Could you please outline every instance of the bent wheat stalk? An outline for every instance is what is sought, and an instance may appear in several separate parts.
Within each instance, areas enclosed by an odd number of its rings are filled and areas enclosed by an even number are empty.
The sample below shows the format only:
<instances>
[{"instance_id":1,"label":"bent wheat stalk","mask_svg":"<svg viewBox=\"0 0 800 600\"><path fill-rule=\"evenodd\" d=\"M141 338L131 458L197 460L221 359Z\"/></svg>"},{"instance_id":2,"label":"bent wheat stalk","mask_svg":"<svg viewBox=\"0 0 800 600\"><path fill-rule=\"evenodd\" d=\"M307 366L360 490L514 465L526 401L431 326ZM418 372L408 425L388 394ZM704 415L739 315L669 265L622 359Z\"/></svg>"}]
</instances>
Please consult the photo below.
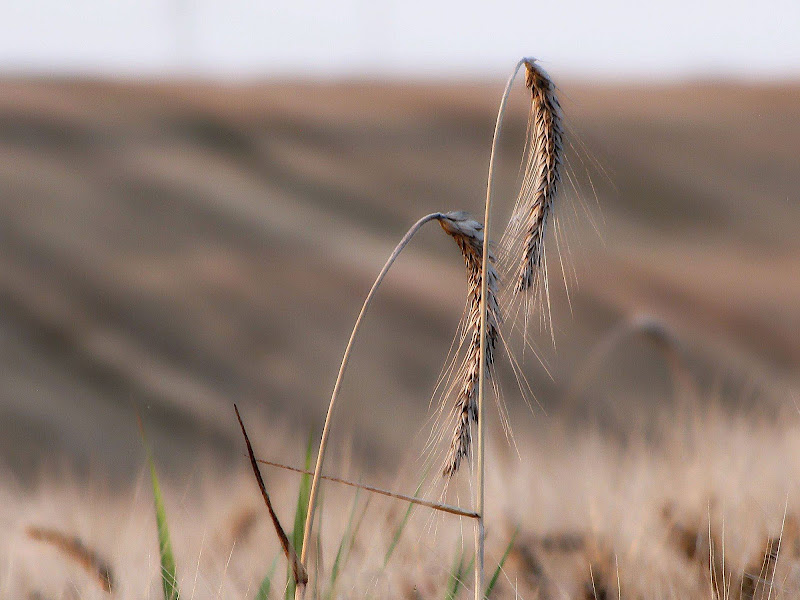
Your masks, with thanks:
<instances>
[{"instance_id":1,"label":"bent wheat stalk","mask_svg":"<svg viewBox=\"0 0 800 600\"><path fill-rule=\"evenodd\" d=\"M652 344L661 354L670 372L673 390L673 397L691 405L698 397L697 384L688 362L687 350L676 334L668 325L658 318L647 314L637 314L619 323L606 333L589 351L573 377L564 394L564 403L569 406L573 405L585 390L592 377L596 375L603 363L608 361L612 353L627 337L640 336Z\"/></svg>"},{"instance_id":2,"label":"bent wheat stalk","mask_svg":"<svg viewBox=\"0 0 800 600\"><path fill-rule=\"evenodd\" d=\"M365 314L374 297L377 290L394 262L416 233L427 223L441 218L443 214L437 212L425 216L415 223L407 232L397 245L374 282L366 298L357 318L345 350L331 397L323 429L310 492L308 509L304 529L302 549L300 561L302 566L306 568L309 543L315 511L319 485L323 463L331 426L331 419L343 378L350 356L355 338ZM299 600L304 597L306 585L299 585L296 589L295 598Z\"/></svg>"},{"instance_id":3,"label":"bent wheat stalk","mask_svg":"<svg viewBox=\"0 0 800 600\"><path fill-rule=\"evenodd\" d=\"M489 233L497 144L511 88L520 68L526 66L526 84L532 93L526 173L512 218L503 237L512 241L504 250L506 254L521 257L515 291L527 291L535 282L541 267L544 230L560 176L562 145L561 115L554 84L532 59L523 58L517 64L506 85L501 101L495 126L489 162L484 226L460 212L428 214L412 226L391 254L367 295L348 341L331 397L321 438L310 494L302 545L301 566L305 568L323 463L330 431L332 415L357 332L378 288L395 260L419 229L429 221L437 220L460 247L468 270L468 308L466 330L472 333L462 373L463 383L454 409L457 421L444 475L449 476L457 471L463 458L469 456L471 443L470 422L477 421L477 495L474 515L477 521L475 532L475 600L481 600L484 588L485 413L484 402L486 380L493 364L495 347L499 336L500 309L498 299L498 277L489 248ZM298 585L295 595L296 600L303 599L306 586Z\"/></svg>"}]
</instances>

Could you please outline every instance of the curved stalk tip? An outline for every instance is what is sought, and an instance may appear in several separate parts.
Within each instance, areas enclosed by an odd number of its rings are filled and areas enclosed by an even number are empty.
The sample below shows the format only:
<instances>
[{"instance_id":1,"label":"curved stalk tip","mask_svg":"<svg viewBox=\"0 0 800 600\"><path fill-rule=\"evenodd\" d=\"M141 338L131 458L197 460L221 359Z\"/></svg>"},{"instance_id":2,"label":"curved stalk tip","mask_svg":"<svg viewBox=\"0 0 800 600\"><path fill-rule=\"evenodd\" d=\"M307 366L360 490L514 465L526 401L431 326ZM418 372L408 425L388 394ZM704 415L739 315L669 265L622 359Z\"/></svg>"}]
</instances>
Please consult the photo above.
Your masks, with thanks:
<instances>
[{"instance_id":1,"label":"curved stalk tip","mask_svg":"<svg viewBox=\"0 0 800 600\"><path fill-rule=\"evenodd\" d=\"M443 213L437 212L425 216L415 223L406 233L387 260L372 286L358 315L345 350L331 397L323 429L309 497L309 504L305 523L300 562L304 568L307 563L308 549L322 468L330 430L333 411L340 389L356 336L366 312L374 297L376 292L395 260L422 226L431 221L442 218ZM299 585L296 589L295 596L296 600L303 599L306 585Z\"/></svg>"}]
</instances>

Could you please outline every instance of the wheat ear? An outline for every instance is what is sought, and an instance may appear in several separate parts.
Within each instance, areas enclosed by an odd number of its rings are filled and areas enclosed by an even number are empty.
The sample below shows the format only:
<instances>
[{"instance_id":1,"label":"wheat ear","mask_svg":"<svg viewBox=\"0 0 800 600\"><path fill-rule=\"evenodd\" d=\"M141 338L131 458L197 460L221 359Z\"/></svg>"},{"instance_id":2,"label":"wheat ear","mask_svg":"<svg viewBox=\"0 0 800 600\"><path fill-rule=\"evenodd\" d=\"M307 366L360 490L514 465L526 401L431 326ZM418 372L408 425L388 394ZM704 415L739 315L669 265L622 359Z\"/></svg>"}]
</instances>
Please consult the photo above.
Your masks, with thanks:
<instances>
[{"instance_id":1,"label":"wheat ear","mask_svg":"<svg viewBox=\"0 0 800 600\"><path fill-rule=\"evenodd\" d=\"M344 353L329 404L323 429L309 497L309 504L304 529L302 548L300 561L303 568L307 566L307 555L318 493L320 479L327 443L329 436L333 411L341 386L356 335L366 312L373 299L376 292L395 260L422 226L431 221L442 217L442 213L437 212L427 215L419 220L410 228L397 245L374 282L366 298L357 318ZM305 592L306 585L298 585L295 594L296 600L303 599Z\"/></svg>"},{"instance_id":2,"label":"wheat ear","mask_svg":"<svg viewBox=\"0 0 800 600\"><path fill-rule=\"evenodd\" d=\"M468 276L467 308L465 330L470 337L469 347L458 378L462 381L453 411L455 419L455 427L443 474L449 477L457 472L463 459L469 457L471 444L471 424L478 421L478 403L477 394L479 375L482 363L487 375L491 376L499 333L500 311L497 298L498 292L498 276L494 266L494 257L490 252L487 273L487 299L488 311L485 358L481 362L480 351L480 317L484 231L483 225L471 218L464 212L451 212L443 215L439 222L445 232L452 237L459 247L463 256Z\"/></svg>"},{"instance_id":3,"label":"wheat ear","mask_svg":"<svg viewBox=\"0 0 800 600\"><path fill-rule=\"evenodd\" d=\"M531 91L531 106L529 118L525 173L517 202L510 225L512 238L522 238L521 258L516 275L516 291L523 292L536 285L542 267L543 245L548 219L560 181L563 158L563 135L562 112L556 93L555 85L546 72L532 59L525 59L523 63L526 69L526 85Z\"/></svg>"}]
</instances>

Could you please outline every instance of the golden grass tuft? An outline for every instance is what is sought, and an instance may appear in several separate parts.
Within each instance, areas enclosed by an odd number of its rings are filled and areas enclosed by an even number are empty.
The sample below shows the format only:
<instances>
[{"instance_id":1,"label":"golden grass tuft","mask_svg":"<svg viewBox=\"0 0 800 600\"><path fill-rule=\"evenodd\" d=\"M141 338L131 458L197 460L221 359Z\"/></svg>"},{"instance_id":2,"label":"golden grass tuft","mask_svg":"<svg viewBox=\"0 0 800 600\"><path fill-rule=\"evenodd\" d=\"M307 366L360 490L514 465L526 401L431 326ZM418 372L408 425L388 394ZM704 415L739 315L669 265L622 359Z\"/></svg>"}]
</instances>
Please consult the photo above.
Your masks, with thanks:
<instances>
[{"instance_id":1,"label":"golden grass tuft","mask_svg":"<svg viewBox=\"0 0 800 600\"><path fill-rule=\"evenodd\" d=\"M80 565L101 587L104 591L111 593L114 589L114 577L109 563L100 556L98 552L88 547L79 537L66 534L56 529L36 526L30 526L25 530L29 538L45 543L58 550L66 557Z\"/></svg>"},{"instance_id":2,"label":"golden grass tuft","mask_svg":"<svg viewBox=\"0 0 800 600\"><path fill-rule=\"evenodd\" d=\"M800 513L800 503L791 497L782 528L785 494L799 479L800 429L795 421L766 422L699 408L686 419L657 425L671 430L697 423L688 440L664 434L647 441L620 444L596 430L573 431L556 417L517 434L522 460L497 461L487 486L487 501L496 509L488 525L486 566L493 569L509 542L511 530L521 529L490 599L595 598L617 598L619 586L626 600L713 600L715 592L709 574L709 530L713 539L713 555L724 561L725 585L717 585L721 599L767 600L786 600L798 597L800 565L795 517ZM165 486L165 498L181 505L170 523L178 565L184 565L182 587L186 597L252 599L268 565L283 552L265 514L260 516L249 543L237 543L234 551L206 534L231 529L231 490L256 492L244 459L229 473L203 468L182 483ZM336 587L342 597L396 598L416 590L420 598L444 598L453 553L464 545L451 515L432 518L429 510L414 510L387 566L383 559L405 507L393 498L362 494L356 513L361 524ZM21 491L16 498L4 499L7 522L45 524L59 517L70 523L91 523L93 535L114 553L114 594L122 599L158 596L159 561L153 547L152 510L143 477L139 492L125 485L109 494L79 492L55 478L48 487ZM0 563L4 565L0 596L23 599L36 590L53 599L66 593L88 599L103 594L94 577L86 577L61 553L45 559L66 563L47 566L37 542L21 543L12 536L0 537ZM334 557L346 526L355 493L351 487L333 484L325 487L321 532L323 556ZM264 473L278 515L290 515L296 500L296 474ZM302 455L301 441L272 426L258 427L264 437L262 451L288 457ZM377 483L413 490L419 481L410 472L398 482L376 472ZM467 580L459 597L469 597ZM361 462L347 467L358 473ZM327 560L321 577L332 569Z\"/></svg>"}]
</instances>

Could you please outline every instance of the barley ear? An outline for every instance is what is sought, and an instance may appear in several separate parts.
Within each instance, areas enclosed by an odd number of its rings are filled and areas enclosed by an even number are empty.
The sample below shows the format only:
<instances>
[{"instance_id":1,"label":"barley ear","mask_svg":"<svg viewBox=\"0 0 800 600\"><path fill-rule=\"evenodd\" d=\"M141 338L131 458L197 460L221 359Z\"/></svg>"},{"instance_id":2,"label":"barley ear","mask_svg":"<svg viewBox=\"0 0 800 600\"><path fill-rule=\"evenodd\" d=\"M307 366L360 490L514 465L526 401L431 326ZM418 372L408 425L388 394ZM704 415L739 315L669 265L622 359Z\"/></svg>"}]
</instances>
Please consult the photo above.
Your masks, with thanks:
<instances>
[{"instance_id":1,"label":"barley ear","mask_svg":"<svg viewBox=\"0 0 800 600\"><path fill-rule=\"evenodd\" d=\"M465 332L469 340L467 354L458 374L461 383L453 412L455 423L453 435L443 474L448 478L456 474L463 459L469 458L471 445L471 424L478 421L478 405L477 392L481 364L490 377L493 370L495 352L499 336L500 309L498 303L498 275L494 265L494 256L490 252L487 273L488 314L486 342L487 346L483 363L480 357L480 314L482 278L481 271L484 236L483 225L472 219L465 212L451 212L443 215L439 220L441 226L454 240L459 247L465 262L468 278L467 307L465 324Z\"/></svg>"},{"instance_id":2,"label":"barley ear","mask_svg":"<svg viewBox=\"0 0 800 600\"><path fill-rule=\"evenodd\" d=\"M526 71L525 83L531 95L525 162L525 170L515 209L506 235L518 249L520 258L515 277L515 292L523 292L536 287L542 274L544 242L548 221L559 186L563 159L563 121L562 112L556 92L556 87L549 75L532 59L525 59L523 63Z\"/></svg>"}]
</instances>

